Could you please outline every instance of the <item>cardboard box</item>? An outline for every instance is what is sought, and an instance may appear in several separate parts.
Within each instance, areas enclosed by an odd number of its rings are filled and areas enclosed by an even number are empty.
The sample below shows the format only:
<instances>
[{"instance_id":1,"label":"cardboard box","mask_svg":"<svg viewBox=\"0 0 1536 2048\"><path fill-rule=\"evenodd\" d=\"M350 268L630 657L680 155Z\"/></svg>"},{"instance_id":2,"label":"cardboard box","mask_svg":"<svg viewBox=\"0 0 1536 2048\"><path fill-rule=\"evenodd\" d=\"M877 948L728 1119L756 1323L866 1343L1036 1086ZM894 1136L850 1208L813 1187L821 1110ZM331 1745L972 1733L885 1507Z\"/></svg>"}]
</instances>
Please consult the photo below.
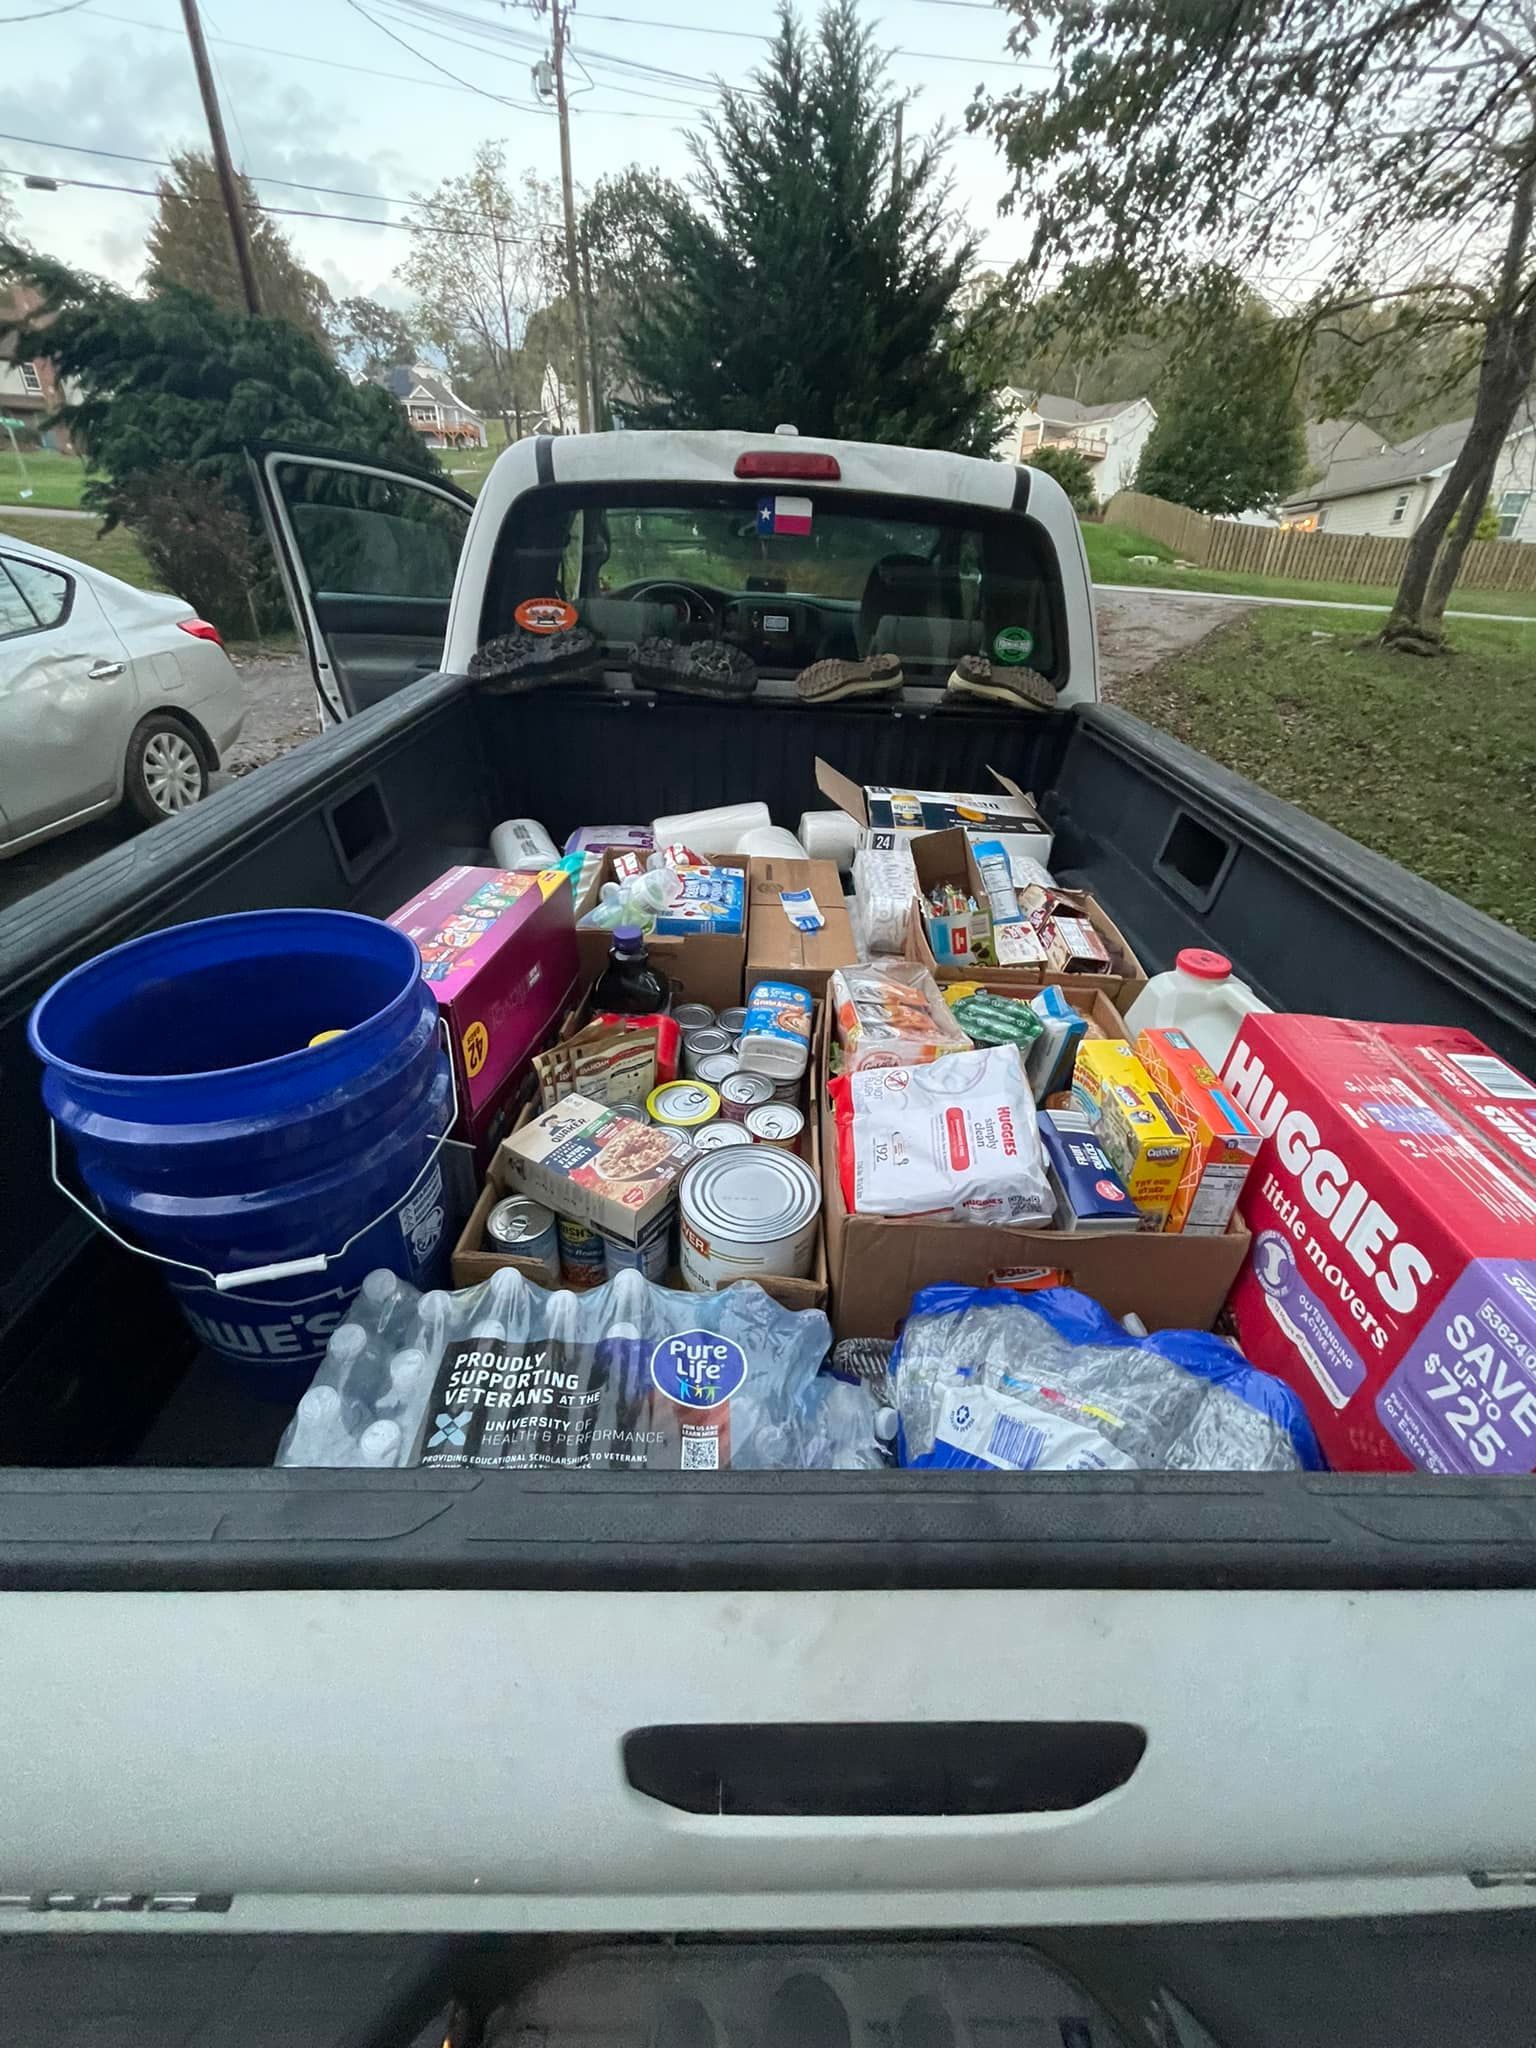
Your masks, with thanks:
<instances>
[{"instance_id":1,"label":"cardboard box","mask_svg":"<svg viewBox=\"0 0 1536 2048\"><path fill-rule=\"evenodd\" d=\"M1056 893L1070 899L1104 942L1112 967L1108 974L1061 973L1044 964L1015 967L989 966L979 972L1003 993L1030 993L1050 982L1070 992L1101 993L1122 1010L1127 1009L1147 984L1147 975L1126 939L1094 897L1087 892L1063 890ZM928 936L922 904L914 904L910 912L906 956L925 966L942 982L977 978L977 969L938 960ZM954 841L963 835L938 834L913 843L914 856L934 838L947 843L938 851L923 856L940 879L948 879L951 871L939 869L938 863L951 860ZM985 906L984 892L977 900Z\"/></svg>"},{"instance_id":2,"label":"cardboard box","mask_svg":"<svg viewBox=\"0 0 1536 2048\"><path fill-rule=\"evenodd\" d=\"M741 1004L747 942L745 917L741 933L691 933L685 936L652 935L646 942L651 963L674 983L674 1000L704 1002L716 1010ZM588 987L601 974L610 956L611 934L603 929L577 927L576 934L580 975ZM613 878L613 849L603 855L597 879L583 902L582 916L597 902L602 885Z\"/></svg>"},{"instance_id":3,"label":"cardboard box","mask_svg":"<svg viewBox=\"0 0 1536 2048\"><path fill-rule=\"evenodd\" d=\"M674 1200L678 1176L691 1155L691 1145L681 1133L637 1119L573 1093L524 1123L502 1144L499 1153L511 1187L565 1216L581 1219L629 1243L637 1243L648 1225Z\"/></svg>"},{"instance_id":4,"label":"cardboard box","mask_svg":"<svg viewBox=\"0 0 1536 2048\"><path fill-rule=\"evenodd\" d=\"M485 1223L495 1202L507 1194L528 1191L514 1186L508 1174L505 1152L500 1149L492 1160L488 1177L452 1253L452 1283L456 1289L479 1285L501 1266L514 1266L537 1284L544 1284L536 1268L511 1253L485 1250ZM758 1283L782 1306L797 1311L827 1308L829 1285L824 1219L818 1225L814 1266L808 1277L767 1276ZM821 1177L821 1129L820 1120L821 1074L815 1055L820 1034L813 1029L813 1055L802 1104L807 1119L802 1154L814 1173ZM537 1112L534 1101L524 1102L517 1129L524 1129ZM668 1284L681 1288L681 1279L674 1273ZM579 1027L575 1016L568 1020L568 1030Z\"/></svg>"},{"instance_id":5,"label":"cardboard box","mask_svg":"<svg viewBox=\"0 0 1536 2048\"><path fill-rule=\"evenodd\" d=\"M571 1000L579 974L570 878L556 870L531 875L457 865L392 915L388 922L414 939L422 955L423 971L447 1023L460 1111L454 1134L472 1147L482 1172L503 1131L532 1057Z\"/></svg>"},{"instance_id":6,"label":"cardboard box","mask_svg":"<svg viewBox=\"0 0 1536 2048\"><path fill-rule=\"evenodd\" d=\"M759 856L750 859L748 927L745 985L747 992L761 978L791 981L822 998L831 971L858 958L836 863L830 860L801 860ZM808 890L825 922L820 929L806 934L792 924L779 899L781 890Z\"/></svg>"},{"instance_id":7,"label":"cardboard box","mask_svg":"<svg viewBox=\"0 0 1536 2048\"><path fill-rule=\"evenodd\" d=\"M1209 1235L1221 1234L1229 1225L1261 1143L1260 1132L1241 1111L1187 1033L1173 1029L1147 1029L1136 1040L1136 1054L1190 1141L1190 1149L1166 1224L1167 1230Z\"/></svg>"},{"instance_id":8,"label":"cardboard box","mask_svg":"<svg viewBox=\"0 0 1536 2048\"><path fill-rule=\"evenodd\" d=\"M943 1281L984 1287L994 1271L1017 1267L1067 1271L1071 1284L1094 1297L1117 1317L1135 1311L1150 1328L1211 1328L1246 1257L1251 1239L1239 1221L1220 1239L1146 1233L1040 1230L849 1214L841 1196L834 1116L822 1090L821 1146L827 1257L836 1335L892 1337L918 1288ZM828 1026L823 1019L820 1058L825 1072Z\"/></svg>"},{"instance_id":9,"label":"cardboard box","mask_svg":"<svg viewBox=\"0 0 1536 2048\"><path fill-rule=\"evenodd\" d=\"M1012 779L989 767L996 789L988 792L943 792L857 784L819 758L815 762L816 785L831 802L855 820L861 828L890 831L904 837L961 827L980 837L1001 837L1010 855L1026 856L1048 867L1054 837L1031 798Z\"/></svg>"},{"instance_id":10,"label":"cardboard box","mask_svg":"<svg viewBox=\"0 0 1536 2048\"><path fill-rule=\"evenodd\" d=\"M1224 1085L1265 1136L1238 1209L1254 1233L1253 1254L1231 1302L1243 1351L1255 1364L1286 1379L1301 1397L1329 1460L1340 1469L1510 1474L1536 1471L1536 1086L1462 1029L1267 1014L1246 1019L1222 1068Z\"/></svg>"},{"instance_id":11,"label":"cardboard box","mask_svg":"<svg viewBox=\"0 0 1536 2048\"><path fill-rule=\"evenodd\" d=\"M1073 1105L1086 1116L1141 1214L1143 1230L1171 1230L1171 1215L1190 1154L1190 1140L1127 1042L1088 1040L1078 1049L1072 1091Z\"/></svg>"}]
</instances>

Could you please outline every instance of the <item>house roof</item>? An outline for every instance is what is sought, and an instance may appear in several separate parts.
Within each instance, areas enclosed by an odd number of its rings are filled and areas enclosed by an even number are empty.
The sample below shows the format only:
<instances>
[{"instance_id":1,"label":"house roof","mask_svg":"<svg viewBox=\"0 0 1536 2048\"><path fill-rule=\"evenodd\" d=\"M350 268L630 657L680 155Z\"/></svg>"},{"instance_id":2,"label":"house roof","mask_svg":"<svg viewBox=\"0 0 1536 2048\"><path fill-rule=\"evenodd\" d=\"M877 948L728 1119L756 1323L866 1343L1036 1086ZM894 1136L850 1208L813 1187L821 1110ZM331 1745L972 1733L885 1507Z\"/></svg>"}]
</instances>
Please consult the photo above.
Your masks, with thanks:
<instances>
[{"instance_id":1,"label":"house roof","mask_svg":"<svg viewBox=\"0 0 1536 2048\"><path fill-rule=\"evenodd\" d=\"M1076 425L1117 416L1142 401L1137 398L1127 398L1087 406L1073 399L1043 393L1034 395L1019 387L1008 387L1004 395L1016 399L1027 409L1035 412L1046 423L1060 425Z\"/></svg>"},{"instance_id":2,"label":"house roof","mask_svg":"<svg viewBox=\"0 0 1536 2048\"><path fill-rule=\"evenodd\" d=\"M1467 437L1472 421L1466 418L1430 429L1397 445L1388 444L1373 456L1342 455L1332 463L1322 482L1294 495L1288 504L1309 504L1413 483L1443 472L1455 459Z\"/></svg>"},{"instance_id":3,"label":"house roof","mask_svg":"<svg viewBox=\"0 0 1536 2048\"><path fill-rule=\"evenodd\" d=\"M1304 428L1310 473L1320 477L1331 471L1340 463L1372 459L1389 451L1393 445L1381 431L1357 420L1335 418L1308 421Z\"/></svg>"},{"instance_id":4,"label":"house roof","mask_svg":"<svg viewBox=\"0 0 1536 2048\"><path fill-rule=\"evenodd\" d=\"M453 407L472 417L480 417L453 390L444 376L423 363L409 366L399 365L381 373L379 380L396 398L405 401L418 394L436 405Z\"/></svg>"}]
</instances>

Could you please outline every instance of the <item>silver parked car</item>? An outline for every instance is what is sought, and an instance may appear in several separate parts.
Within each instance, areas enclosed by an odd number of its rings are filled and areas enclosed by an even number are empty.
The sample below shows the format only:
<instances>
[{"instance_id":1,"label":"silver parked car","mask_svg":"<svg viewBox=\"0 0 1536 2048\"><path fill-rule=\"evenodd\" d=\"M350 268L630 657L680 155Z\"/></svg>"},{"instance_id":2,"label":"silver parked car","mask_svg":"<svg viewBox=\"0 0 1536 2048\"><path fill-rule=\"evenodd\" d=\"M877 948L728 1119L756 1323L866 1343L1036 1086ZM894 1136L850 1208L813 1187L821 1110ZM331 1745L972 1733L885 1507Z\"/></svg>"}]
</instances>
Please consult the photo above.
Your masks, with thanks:
<instances>
[{"instance_id":1,"label":"silver parked car","mask_svg":"<svg viewBox=\"0 0 1536 2048\"><path fill-rule=\"evenodd\" d=\"M171 816L203 799L223 754L240 735L248 709L244 686L213 628L180 598L143 591L64 556L0 533L0 859L125 804L147 822Z\"/></svg>"}]
</instances>

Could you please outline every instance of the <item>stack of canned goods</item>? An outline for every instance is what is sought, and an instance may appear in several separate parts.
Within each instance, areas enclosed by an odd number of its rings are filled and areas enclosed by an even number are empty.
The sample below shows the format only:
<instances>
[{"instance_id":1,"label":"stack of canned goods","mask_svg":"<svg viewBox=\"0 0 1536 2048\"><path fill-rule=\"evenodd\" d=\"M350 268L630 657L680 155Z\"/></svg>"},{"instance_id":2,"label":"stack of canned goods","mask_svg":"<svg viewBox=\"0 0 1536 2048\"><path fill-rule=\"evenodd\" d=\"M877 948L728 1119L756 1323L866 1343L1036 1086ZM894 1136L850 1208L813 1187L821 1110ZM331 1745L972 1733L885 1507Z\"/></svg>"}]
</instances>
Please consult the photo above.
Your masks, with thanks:
<instances>
[{"instance_id":1,"label":"stack of canned goods","mask_svg":"<svg viewBox=\"0 0 1536 2048\"><path fill-rule=\"evenodd\" d=\"M720 1149L741 1141L724 1133L739 1126L748 1140L799 1152L804 1138L805 1119L799 1103L803 1082L799 1079L775 1079L743 1070L737 1043L749 1016L746 1007L736 1006L714 1012L705 1003L686 1002L672 1012L682 1031L682 1073L699 1091L716 1095L716 1105L707 1115L700 1114L697 1099L668 1092L683 1087L682 1081L654 1092L647 1105L652 1120L688 1130L697 1143L703 1141L705 1150ZM658 1115L657 1098L662 1099L662 1113Z\"/></svg>"}]
</instances>

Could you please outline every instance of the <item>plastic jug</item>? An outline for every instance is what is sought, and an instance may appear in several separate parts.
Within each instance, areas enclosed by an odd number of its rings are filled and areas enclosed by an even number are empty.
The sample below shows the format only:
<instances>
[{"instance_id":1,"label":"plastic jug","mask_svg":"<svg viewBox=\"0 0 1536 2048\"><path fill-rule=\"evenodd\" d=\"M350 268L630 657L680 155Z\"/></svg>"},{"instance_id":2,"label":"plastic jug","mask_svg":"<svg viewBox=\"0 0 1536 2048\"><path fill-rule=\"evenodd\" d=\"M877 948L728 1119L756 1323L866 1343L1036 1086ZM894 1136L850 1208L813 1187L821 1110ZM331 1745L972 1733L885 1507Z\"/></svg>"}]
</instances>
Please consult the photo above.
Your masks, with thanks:
<instances>
[{"instance_id":1,"label":"plastic jug","mask_svg":"<svg viewBox=\"0 0 1536 2048\"><path fill-rule=\"evenodd\" d=\"M1245 1015L1271 1010L1248 985L1233 975L1231 961L1221 954L1201 948L1186 948L1177 953L1174 968L1153 977L1124 1015L1131 1042L1144 1028L1172 1028L1184 1031L1210 1065L1219 1072Z\"/></svg>"}]
</instances>

